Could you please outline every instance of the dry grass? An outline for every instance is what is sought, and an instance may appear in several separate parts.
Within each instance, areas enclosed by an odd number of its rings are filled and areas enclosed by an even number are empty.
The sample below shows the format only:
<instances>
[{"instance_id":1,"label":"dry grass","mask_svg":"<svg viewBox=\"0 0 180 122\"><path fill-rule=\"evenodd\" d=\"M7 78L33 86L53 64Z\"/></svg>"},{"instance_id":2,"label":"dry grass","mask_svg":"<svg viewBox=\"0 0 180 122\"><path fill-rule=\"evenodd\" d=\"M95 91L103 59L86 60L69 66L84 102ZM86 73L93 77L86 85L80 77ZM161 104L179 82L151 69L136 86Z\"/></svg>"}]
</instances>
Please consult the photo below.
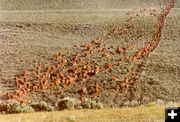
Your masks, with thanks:
<instances>
[{"instance_id":1,"label":"dry grass","mask_svg":"<svg viewBox=\"0 0 180 122\"><path fill-rule=\"evenodd\" d=\"M165 107L177 107L180 105L176 103L170 103L166 105L149 104L149 106L148 107L142 106L130 108L117 108L113 109L108 108L99 110L86 110L88 109L82 110L66 110L62 111L46 112L25 113L20 114L0 115L0 121L5 122L93 122L142 122L164 122L165 116ZM75 120L76 121L71 121L71 120Z\"/></svg>"},{"instance_id":2,"label":"dry grass","mask_svg":"<svg viewBox=\"0 0 180 122\"><path fill-rule=\"evenodd\" d=\"M45 112L40 112L24 114L1 115L0 116L0 121L7 122L53 122L62 122L69 121L68 118L72 118L75 117L76 122L122 122L163 122L165 117L165 107L163 106L157 106L149 107L139 106L141 107L129 108L107 109L97 110L77 110L71 111L65 110L65 111Z\"/></svg>"}]
</instances>

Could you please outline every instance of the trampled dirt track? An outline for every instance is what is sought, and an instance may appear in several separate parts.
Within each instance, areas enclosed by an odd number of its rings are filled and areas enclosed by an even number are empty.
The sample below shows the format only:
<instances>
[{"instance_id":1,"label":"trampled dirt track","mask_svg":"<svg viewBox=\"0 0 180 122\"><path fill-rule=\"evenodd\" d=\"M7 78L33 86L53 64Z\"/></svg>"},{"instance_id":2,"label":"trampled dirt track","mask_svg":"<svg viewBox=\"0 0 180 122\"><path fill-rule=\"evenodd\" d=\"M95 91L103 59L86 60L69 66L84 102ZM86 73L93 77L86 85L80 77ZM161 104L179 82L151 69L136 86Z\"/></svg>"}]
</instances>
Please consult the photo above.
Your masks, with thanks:
<instances>
[{"instance_id":1,"label":"trampled dirt track","mask_svg":"<svg viewBox=\"0 0 180 122\"><path fill-rule=\"evenodd\" d=\"M57 54L61 50L67 50L71 51L75 50L73 45L80 45L91 41L95 39L103 33L109 32L114 26L123 27L129 18L126 14L129 10L88 11L60 11L1 11L0 26L0 45L1 43L0 54L1 74L0 78L1 84L0 86L3 92L14 89L13 84L13 78L17 75L21 74L25 70L35 69L38 65L45 66L50 65L53 61L53 56ZM145 96L151 101L158 99L162 99L168 101L174 100L178 103L179 99L172 93L180 90L173 87L166 88L172 84L175 86L179 85L180 74L179 53L179 40L180 31L178 26L180 18L178 14L179 9L174 9L167 18L161 34L162 35L161 40L158 46L150 55L141 74L139 74L137 82L139 84L137 87L136 97L138 97L138 100ZM136 39L137 43L135 48L138 49L144 45L148 41L152 40L154 28L157 22L157 17L148 16L138 16L133 23L135 28L126 39L130 41L133 34L137 35L142 28L143 28L145 32L141 39ZM115 46L122 40L117 37L112 39L106 44ZM176 95L178 96L180 93L179 91Z\"/></svg>"},{"instance_id":2,"label":"trampled dirt track","mask_svg":"<svg viewBox=\"0 0 180 122\"><path fill-rule=\"evenodd\" d=\"M157 47L154 51L150 53L148 58L145 64L144 63L143 73L142 71L140 78L141 76L140 84L143 86L140 88L143 88L145 84L151 84L149 88L145 90L146 92L144 96L148 96L152 94L157 94L153 92L156 92L159 94L157 95L159 99L163 99L167 102L172 101L180 102L178 97L179 93L180 71L180 20L180 9L175 8L174 7L166 18L166 20L161 32L161 36L160 41ZM155 86L149 82L152 81L159 84L159 87L153 87Z\"/></svg>"}]
</instances>

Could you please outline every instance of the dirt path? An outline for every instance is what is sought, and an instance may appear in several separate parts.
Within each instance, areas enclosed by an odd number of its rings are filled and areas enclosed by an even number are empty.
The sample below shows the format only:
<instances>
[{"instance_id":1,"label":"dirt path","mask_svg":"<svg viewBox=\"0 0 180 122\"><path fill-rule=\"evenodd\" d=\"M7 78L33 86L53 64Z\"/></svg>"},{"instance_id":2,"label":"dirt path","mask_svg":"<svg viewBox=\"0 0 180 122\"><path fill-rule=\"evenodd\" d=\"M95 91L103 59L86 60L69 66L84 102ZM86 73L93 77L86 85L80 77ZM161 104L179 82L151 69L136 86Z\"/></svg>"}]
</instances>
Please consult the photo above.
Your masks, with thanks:
<instances>
[{"instance_id":1,"label":"dirt path","mask_svg":"<svg viewBox=\"0 0 180 122\"><path fill-rule=\"evenodd\" d=\"M154 91L151 89L156 89L160 95L159 99L166 99L167 103L169 101L173 101L180 102L179 96L180 84L179 86L180 80L180 39L180 19L179 12L180 9L172 9L170 13L166 18L166 20L161 33L161 40L156 49L151 53L150 54L146 63L144 69L143 73L141 75L142 77L141 82L147 81L144 83L148 84L151 81L155 82L161 85L160 86L160 87L155 88L151 87L148 91Z\"/></svg>"}]
</instances>

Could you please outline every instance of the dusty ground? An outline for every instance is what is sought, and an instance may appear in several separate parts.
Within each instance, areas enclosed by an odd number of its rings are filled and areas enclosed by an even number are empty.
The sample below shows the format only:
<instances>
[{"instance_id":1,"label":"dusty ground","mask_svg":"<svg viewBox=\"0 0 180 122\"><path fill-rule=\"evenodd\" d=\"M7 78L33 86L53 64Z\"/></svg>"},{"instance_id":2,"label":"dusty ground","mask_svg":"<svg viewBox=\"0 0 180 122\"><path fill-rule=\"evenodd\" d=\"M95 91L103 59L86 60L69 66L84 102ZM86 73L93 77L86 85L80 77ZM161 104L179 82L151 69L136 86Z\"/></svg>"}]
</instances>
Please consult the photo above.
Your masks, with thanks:
<instances>
[{"instance_id":1,"label":"dusty ground","mask_svg":"<svg viewBox=\"0 0 180 122\"><path fill-rule=\"evenodd\" d=\"M124 16L127 10L121 11L99 11L92 12L88 11L80 11L81 14L75 11L49 11L45 12L41 11L37 12L38 11L22 11L24 12L17 11L13 12L9 11L1 11L1 21L0 19L1 33L1 56L0 60L1 64L1 83L5 83L5 87L7 86L6 82L11 82L15 74L19 73L26 69L34 68L38 65L53 57L53 55L57 54L61 48L66 49L66 48L70 49L76 44L80 45L86 42L91 41L101 34L105 31L108 31L110 27L112 27L113 23L119 23L119 25L123 25L123 23L128 19ZM117 14L123 16L122 18L117 17ZM9 19L13 16L14 19ZM94 17L97 20L93 21ZM104 13L110 13L108 14L102 14Z\"/></svg>"},{"instance_id":2,"label":"dusty ground","mask_svg":"<svg viewBox=\"0 0 180 122\"><path fill-rule=\"evenodd\" d=\"M5 10L0 11L0 46L1 44L0 53L0 88L3 93L15 89L13 82L13 78L22 74L24 70L33 71L39 64L44 68L53 63L53 56L57 54L60 50L65 52L69 51L73 53L76 50L73 45L80 45L91 41L97 38L101 33L107 33L116 27L123 27L129 18L126 14L130 9L116 9L108 10L97 10L91 11L85 10L45 10L47 11L40 10L36 11L30 10L22 10L24 11L17 10L13 11ZM179 28L180 22L179 24L180 17L178 13L180 9L174 9L168 16L161 33L161 40L157 48L151 53L150 53L148 58L141 68L135 67L134 70L138 72L136 83L128 94L116 94L113 92L114 88L113 84L103 85L101 89L107 89L107 91L102 90L98 100L112 107L117 107L123 104L124 101L135 100L142 102L142 99L147 99L147 101L156 101L157 99L161 99L165 101L172 101L179 102L179 88L175 88L175 86L179 86L180 73L179 38L180 32ZM148 14L145 16L137 16L133 22L133 27L128 30L124 39L119 36L115 36L104 43L109 47L120 45L127 46L127 44L131 43L133 34L134 35L138 36L142 34L143 36L135 39L135 50L138 50L153 38L152 34L155 26L157 23L157 17L153 17ZM69 90L66 95L74 97L75 96L79 97L77 92L80 86L92 87L91 84L94 84L96 80L107 79L113 75L119 76L119 73L123 74L125 67L122 71L118 71L117 67L113 67L111 74L107 72L99 77L92 78L89 82L89 84L80 84L74 87L73 91ZM50 89L45 96L41 96L41 92L39 98L43 100L56 99L57 95L53 95L52 89ZM99 63L105 63L96 55L90 59L85 59L92 61L92 59L99 60ZM111 62L116 62L118 56L114 56ZM112 101L107 100L113 97ZM140 32L143 28L144 32ZM121 80L125 77L121 77Z\"/></svg>"},{"instance_id":3,"label":"dusty ground","mask_svg":"<svg viewBox=\"0 0 180 122\"><path fill-rule=\"evenodd\" d=\"M53 9L60 10L66 10L64 9L77 10L81 9L85 10L90 9L88 10L93 10L112 9L119 9L139 7L144 6L144 7L155 6L159 6L160 4L163 0L156 1L156 0L147 1L131 0L92 0L91 1L85 0L76 0L76 2L74 2L74 0L35 0L23 0L25 1L16 0L10 1L12 0L0 0L0 9L3 10L55 10Z\"/></svg>"},{"instance_id":4,"label":"dusty ground","mask_svg":"<svg viewBox=\"0 0 180 122\"><path fill-rule=\"evenodd\" d=\"M179 42L180 36L180 20L179 22L180 16L180 9L172 9L170 14L167 17L163 28L161 34L162 34L160 42L157 48L151 53L150 54L146 63L145 62L144 70L141 75L142 77L140 85L142 82L142 86L143 88L145 84L151 84L150 80L159 85L155 88L152 83L148 89L145 90L145 96L155 94L157 95L159 99L163 99L166 101L178 101L179 103L179 97L178 99L179 94L180 72L180 40ZM158 91L158 96L153 90Z\"/></svg>"}]
</instances>

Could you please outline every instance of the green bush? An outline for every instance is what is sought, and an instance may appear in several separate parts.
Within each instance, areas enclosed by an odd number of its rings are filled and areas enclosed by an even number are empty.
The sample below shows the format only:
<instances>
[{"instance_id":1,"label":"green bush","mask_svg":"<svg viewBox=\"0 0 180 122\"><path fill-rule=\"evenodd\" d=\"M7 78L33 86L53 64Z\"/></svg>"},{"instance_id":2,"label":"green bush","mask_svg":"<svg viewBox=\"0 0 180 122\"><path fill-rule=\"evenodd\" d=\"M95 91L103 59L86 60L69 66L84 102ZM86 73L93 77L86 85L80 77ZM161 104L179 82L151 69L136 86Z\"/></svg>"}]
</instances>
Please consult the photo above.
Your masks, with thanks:
<instances>
[{"instance_id":1,"label":"green bush","mask_svg":"<svg viewBox=\"0 0 180 122\"><path fill-rule=\"evenodd\" d=\"M7 101L9 102L4 102L0 104L0 109L2 113L25 113L34 112L34 109L31 107L27 105L23 104L19 103L21 102L15 101Z\"/></svg>"},{"instance_id":2,"label":"green bush","mask_svg":"<svg viewBox=\"0 0 180 122\"><path fill-rule=\"evenodd\" d=\"M103 109L104 107L105 106L101 103L96 103L95 108L96 109Z\"/></svg>"},{"instance_id":3,"label":"green bush","mask_svg":"<svg viewBox=\"0 0 180 122\"><path fill-rule=\"evenodd\" d=\"M160 99L156 99L158 100L156 101L157 105L164 105L164 101Z\"/></svg>"},{"instance_id":4,"label":"green bush","mask_svg":"<svg viewBox=\"0 0 180 122\"><path fill-rule=\"evenodd\" d=\"M103 108L103 104L102 103L98 103L95 101L91 101L90 99L88 100L84 103L83 102L81 106L85 109L102 109Z\"/></svg>"},{"instance_id":5,"label":"green bush","mask_svg":"<svg viewBox=\"0 0 180 122\"><path fill-rule=\"evenodd\" d=\"M134 100L130 101L128 101L124 102L123 106L126 107L135 107L140 105L138 101Z\"/></svg>"},{"instance_id":6,"label":"green bush","mask_svg":"<svg viewBox=\"0 0 180 122\"><path fill-rule=\"evenodd\" d=\"M154 107L159 106L154 102L149 102L147 105L147 107Z\"/></svg>"},{"instance_id":7,"label":"green bush","mask_svg":"<svg viewBox=\"0 0 180 122\"><path fill-rule=\"evenodd\" d=\"M36 111L53 111L54 109L54 107L50 105L49 105L44 101L40 101L42 102L35 102L30 104L31 107Z\"/></svg>"},{"instance_id":8,"label":"green bush","mask_svg":"<svg viewBox=\"0 0 180 122\"><path fill-rule=\"evenodd\" d=\"M60 100L57 104L58 111L59 110L64 110L66 109L70 110L74 110L74 109L77 104L77 102L73 99L62 99L64 100Z\"/></svg>"},{"instance_id":9,"label":"green bush","mask_svg":"<svg viewBox=\"0 0 180 122\"><path fill-rule=\"evenodd\" d=\"M90 107L90 108L95 109L97 105L96 101L89 101Z\"/></svg>"},{"instance_id":10,"label":"green bush","mask_svg":"<svg viewBox=\"0 0 180 122\"><path fill-rule=\"evenodd\" d=\"M125 101L123 104L124 107L128 107L130 103L129 101Z\"/></svg>"},{"instance_id":11,"label":"green bush","mask_svg":"<svg viewBox=\"0 0 180 122\"><path fill-rule=\"evenodd\" d=\"M55 108L56 106L57 110L63 110L67 109L69 110L80 109L78 110L85 109L101 109L103 108L103 104L102 103L98 103L95 101L91 101L91 99L87 99L84 103L78 104L77 104L76 100L72 98L73 99L68 98L66 99L60 100L60 101L56 103Z\"/></svg>"},{"instance_id":12,"label":"green bush","mask_svg":"<svg viewBox=\"0 0 180 122\"><path fill-rule=\"evenodd\" d=\"M67 118L68 121L71 122L75 122L76 121L76 117L73 115L68 115Z\"/></svg>"},{"instance_id":13,"label":"green bush","mask_svg":"<svg viewBox=\"0 0 180 122\"><path fill-rule=\"evenodd\" d=\"M64 110L66 109L71 110L78 109L80 110L84 108L85 109L101 109L103 108L103 104L101 103L97 103L96 101L92 101L89 99L84 102L85 103L77 104L77 101L74 99L63 99L56 103L55 106L48 105L45 101L37 102L33 102L28 105L27 105L23 103L21 105L21 103L17 101L13 101L3 102L0 104L0 112L3 113L25 113L37 111L47 111L60 110Z\"/></svg>"},{"instance_id":14,"label":"green bush","mask_svg":"<svg viewBox=\"0 0 180 122\"><path fill-rule=\"evenodd\" d=\"M83 103L82 106L84 109L91 109L91 106L89 102L85 102L87 103Z\"/></svg>"},{"instance_id":15,"label":"green bush","mask_svg":"<svg viewBox=\"0 0 180 122\"><path fill-rule=\"evenodd\" d=\"M84 108L82 106L78 105L74 107L76 108L74 109L82 110Z\"/></svg>"}]
</instances>

